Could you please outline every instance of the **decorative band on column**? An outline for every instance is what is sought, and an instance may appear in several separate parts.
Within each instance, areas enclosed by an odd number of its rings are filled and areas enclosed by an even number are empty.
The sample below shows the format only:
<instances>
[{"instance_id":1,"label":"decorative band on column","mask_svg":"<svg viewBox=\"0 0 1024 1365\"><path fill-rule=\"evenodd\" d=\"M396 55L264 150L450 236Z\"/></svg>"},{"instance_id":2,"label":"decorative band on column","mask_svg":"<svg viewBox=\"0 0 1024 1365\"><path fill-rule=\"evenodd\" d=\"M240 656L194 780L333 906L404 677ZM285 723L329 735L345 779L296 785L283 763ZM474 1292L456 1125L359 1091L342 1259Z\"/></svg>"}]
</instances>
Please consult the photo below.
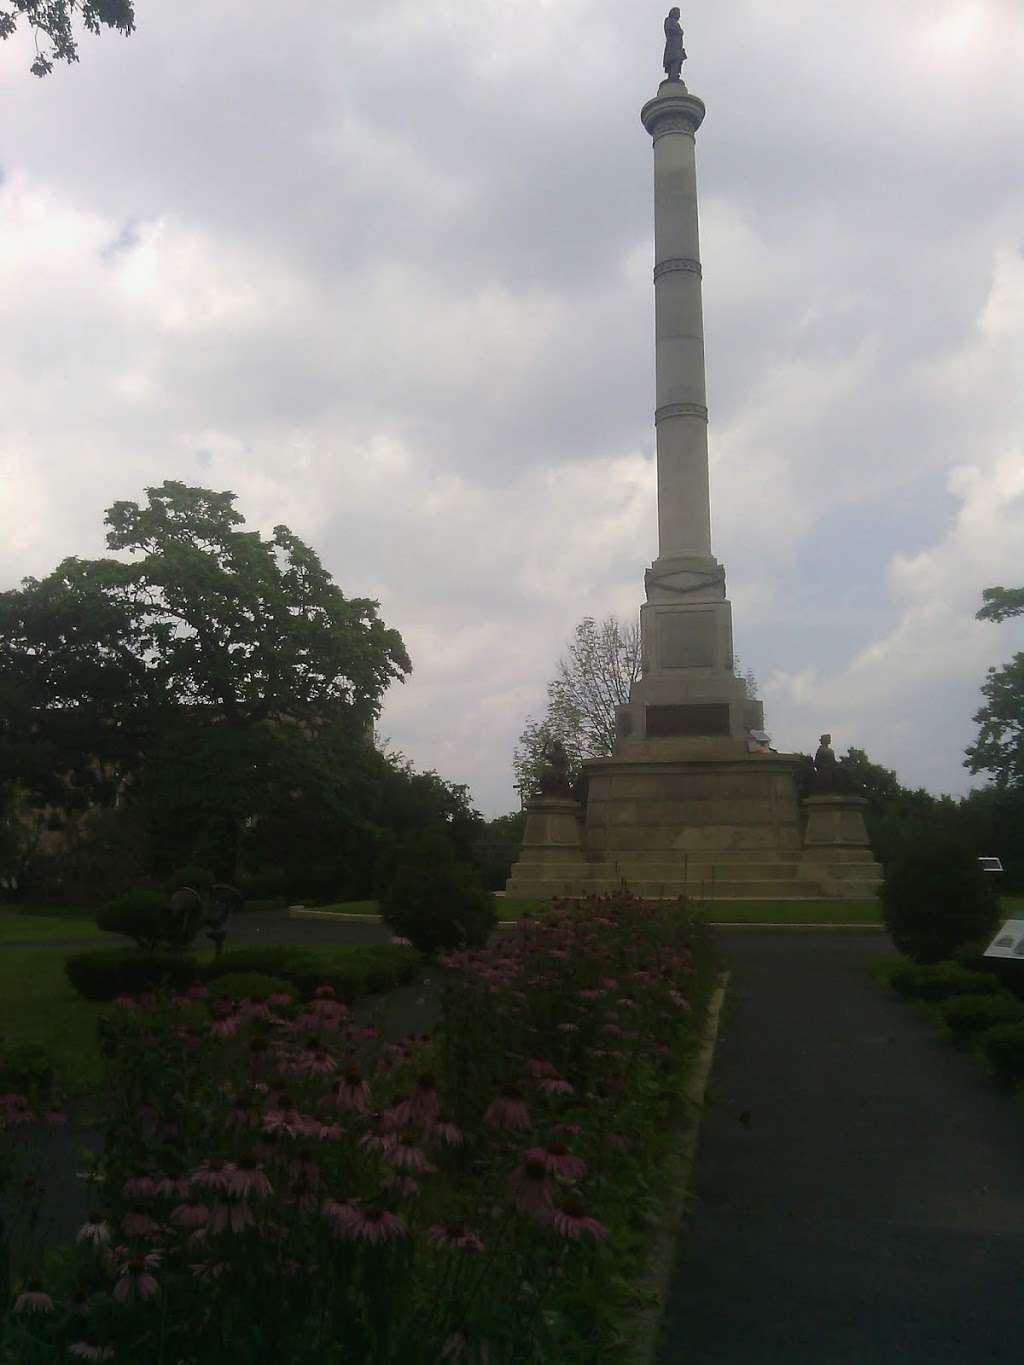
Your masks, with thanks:
<instances>
[{"instance_id":1,"label":"decorative band on column","mask_svg":"<svg viewBox=\"0 0 1024 1365\"><path fill-rule=\"evenodd\" d=\"M655 413L655 425L669 418L683 416L692 416L707 421L709 416L707 407L703 405L694 403L676 403L660 406Z\"/></svg>"},{"instance_id":2,"label":"decorative band on column","mask_svg":"<svg viewBox=\"0 0 1024 1365\"><path fill-rule=\"evenodd\" d=\"M693 119L684 113L667 113L659 116L651 134L654 143L667 135L680 133L688 137L695 142L695 124Z\"/></svg>"},{"instance_id":3,"label":"decorative band on column","mask_svg":"<svg viewBox=\"0 0 1024 1365\"><path fill-rule=\"evenodd\" d=\"M690 258L670 258L657 264L654 269L654 279L655 283L664 275L675 272L686 272L702 277L702 269L700 261Z\"/></svg>"}]
</instances>

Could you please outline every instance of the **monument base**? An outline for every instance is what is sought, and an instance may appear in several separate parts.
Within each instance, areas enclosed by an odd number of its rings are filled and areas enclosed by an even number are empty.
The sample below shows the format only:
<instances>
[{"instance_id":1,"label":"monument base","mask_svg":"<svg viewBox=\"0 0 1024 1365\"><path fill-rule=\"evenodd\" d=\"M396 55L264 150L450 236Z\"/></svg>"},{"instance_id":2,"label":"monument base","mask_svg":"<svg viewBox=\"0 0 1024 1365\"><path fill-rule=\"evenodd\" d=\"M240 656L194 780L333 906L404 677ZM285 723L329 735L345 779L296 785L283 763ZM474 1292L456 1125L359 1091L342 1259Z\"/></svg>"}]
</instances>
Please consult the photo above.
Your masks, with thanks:
<instances>
[{"instance_id":1,"label":"monument base","mask_svg":"<svg viewBox=\"0 0 1024 1365\"><path fill-rule=\"evenodd\" d=\"M847 899L869 899L877 894L884 873L871 852L864 816L868 803L864 798L846 794L810 796L801 803L804 818L803 853L800 864L800 877L817 879L826 889L826 894Z\"/></svg>"},{"instance_id":2,"label":"monument base","mask_svg":"<svg viewBox=\"0 0 1024 1365\"><path fill-rule=\"evenodd\" d=\"M795 781L799 758L781 753L747 754L743 742L724 737L620 742L615 756L586 762L589 789L585 815L575 803L540 797L529 803L525 842L506 887L509 895L534 898L603 894L623 888L646 899L675 899L684 895L706 900L856 898L872 893L880 873L872 858L860 816L864 844L821 842L806 848ZM575 845L569 839L569 807L575 808L581 837ZM825 834L821 807L814 809L813 835ZM856 798L845 797L847 815L858 810Z\"/></svg>"}]
</instances>

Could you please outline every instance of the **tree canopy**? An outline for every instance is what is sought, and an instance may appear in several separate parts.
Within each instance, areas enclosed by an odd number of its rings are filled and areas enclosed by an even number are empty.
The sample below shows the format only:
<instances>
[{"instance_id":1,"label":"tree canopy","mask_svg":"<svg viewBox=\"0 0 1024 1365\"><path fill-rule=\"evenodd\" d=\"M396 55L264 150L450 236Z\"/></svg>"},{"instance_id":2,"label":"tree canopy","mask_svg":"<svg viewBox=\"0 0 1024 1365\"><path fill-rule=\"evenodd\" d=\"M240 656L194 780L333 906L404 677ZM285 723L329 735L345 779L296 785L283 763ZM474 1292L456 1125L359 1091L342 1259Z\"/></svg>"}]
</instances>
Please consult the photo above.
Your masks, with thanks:
<instances>
[{"instance_id":1,"label":"tree canopy","mask_svg":"<svg viewBox=\"0 0 1024 1365\"><path fill-rule=\"evenodd\" d=\"M104 28L115 29L127 37L134 29L134 0L8 0L0 6L0 39L9 39L17 32L19 21L23 21L33 34L36 54L30 68L33 74L41 77L50 73L56 61L78 62L78 44L75 34L75 20L79 20L87 31L98 35Z\"/></svg>"},{"instance_id":2,"label":"tree canopy","mask_svg":"<svg viewBox=\"0 0 1024 1365\"><path fill-rule=\"evenodd\" d=\"M990 667L981 691L986 701L973 718L979 729L977 740L966 749L965 766L973 773L988 772L998 787L1024 787L1024 653L1018 653L1002 668ZM1024 614L1024 588L1008 589L998 586L985 589L982 594L984 603L976 618L997 623Z\"/></svg>"},{"instance_id":3,"label":"tree canopy","mask_svg":"<svg viewBox=\"0 0 1024 1365\"><path fill-rule=\"evenodd\" d=\"M328 749L366 750L386 687L412 670L401 636L381 622L375 601L346 597L309 547L282 524L268 537L245 529L233 495L169 481L147 491L147 503L118 502L106 512L107 545L122 558L64 560L49 576L0 594L0 777L12 778L39 803L103 805L127 782L150 815L150 832L166 831L176 857L188 842L209 843L220 876L231 873L243 828L272 809L283 791L317 790L326 809L336 809L346 783L323 769Z\"/></svg>"}]
</instances>

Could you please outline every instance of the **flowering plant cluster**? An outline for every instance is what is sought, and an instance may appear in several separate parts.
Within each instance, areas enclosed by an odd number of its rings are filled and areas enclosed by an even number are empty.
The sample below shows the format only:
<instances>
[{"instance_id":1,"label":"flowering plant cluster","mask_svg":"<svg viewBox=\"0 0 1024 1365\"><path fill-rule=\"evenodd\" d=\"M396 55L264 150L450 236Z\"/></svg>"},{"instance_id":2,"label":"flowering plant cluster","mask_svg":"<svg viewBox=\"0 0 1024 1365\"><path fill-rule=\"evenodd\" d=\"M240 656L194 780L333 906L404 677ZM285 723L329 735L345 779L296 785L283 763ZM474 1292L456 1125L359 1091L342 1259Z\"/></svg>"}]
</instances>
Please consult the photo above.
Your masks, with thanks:
<instances>
[{"instance_id":1,"label":"flowering plant cluster","mask_svg":"<svg viewBox=\"0 0 1024 1365\"><path fill-rule=\"evenodd\" d=\"M613 1361L648 1216L664 1196L657 1182L710 979L704 933L685 906L646 906L624 895L553 906L492 946L449 955L437 1033L392 1042L354 1021L328 986L306 1002L283 994L241 1002L211 997L201 986L181 995L123 999L105 1026L110 1107L101 1201L44 1281L20 1286L0 1339L18 1365L73 1359L211 1365L232 1358L258 1363L521 1362Z\"/></svg>"}]
</instances>

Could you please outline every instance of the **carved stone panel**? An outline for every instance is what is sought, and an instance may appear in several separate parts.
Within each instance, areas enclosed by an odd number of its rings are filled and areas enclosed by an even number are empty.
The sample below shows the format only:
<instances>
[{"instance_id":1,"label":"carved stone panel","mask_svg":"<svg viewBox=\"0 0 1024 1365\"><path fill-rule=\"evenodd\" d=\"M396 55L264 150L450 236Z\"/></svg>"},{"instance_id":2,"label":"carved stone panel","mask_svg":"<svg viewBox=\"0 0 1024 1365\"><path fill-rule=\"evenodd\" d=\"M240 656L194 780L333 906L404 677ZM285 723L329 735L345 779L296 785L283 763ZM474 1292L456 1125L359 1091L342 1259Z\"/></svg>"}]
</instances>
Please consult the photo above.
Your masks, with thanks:
<instances>
[{"instance_id":1,"label":"carved stone panel","mask_svg":"<svg viewBox=\"0 0 1024 1365\"><path fill-rule=\"evenodd\" d=\"M713 612L691 612L660 612L656 619L659 665L661 669L709 668L715 666L717 635L716 619Z\"/></svg>"},{"instance_id":2,"label":"carved stone panel","mask_svg":"<svg viewBox=\"0 0 1024 1365\"><path fill-rule=\"evenodd\" d=\"M701 704L659 705L646 707L646 733L650 737L728 736L730 732L730 709L728 704L707 703Z\"/></svg>"}]
</instances>

